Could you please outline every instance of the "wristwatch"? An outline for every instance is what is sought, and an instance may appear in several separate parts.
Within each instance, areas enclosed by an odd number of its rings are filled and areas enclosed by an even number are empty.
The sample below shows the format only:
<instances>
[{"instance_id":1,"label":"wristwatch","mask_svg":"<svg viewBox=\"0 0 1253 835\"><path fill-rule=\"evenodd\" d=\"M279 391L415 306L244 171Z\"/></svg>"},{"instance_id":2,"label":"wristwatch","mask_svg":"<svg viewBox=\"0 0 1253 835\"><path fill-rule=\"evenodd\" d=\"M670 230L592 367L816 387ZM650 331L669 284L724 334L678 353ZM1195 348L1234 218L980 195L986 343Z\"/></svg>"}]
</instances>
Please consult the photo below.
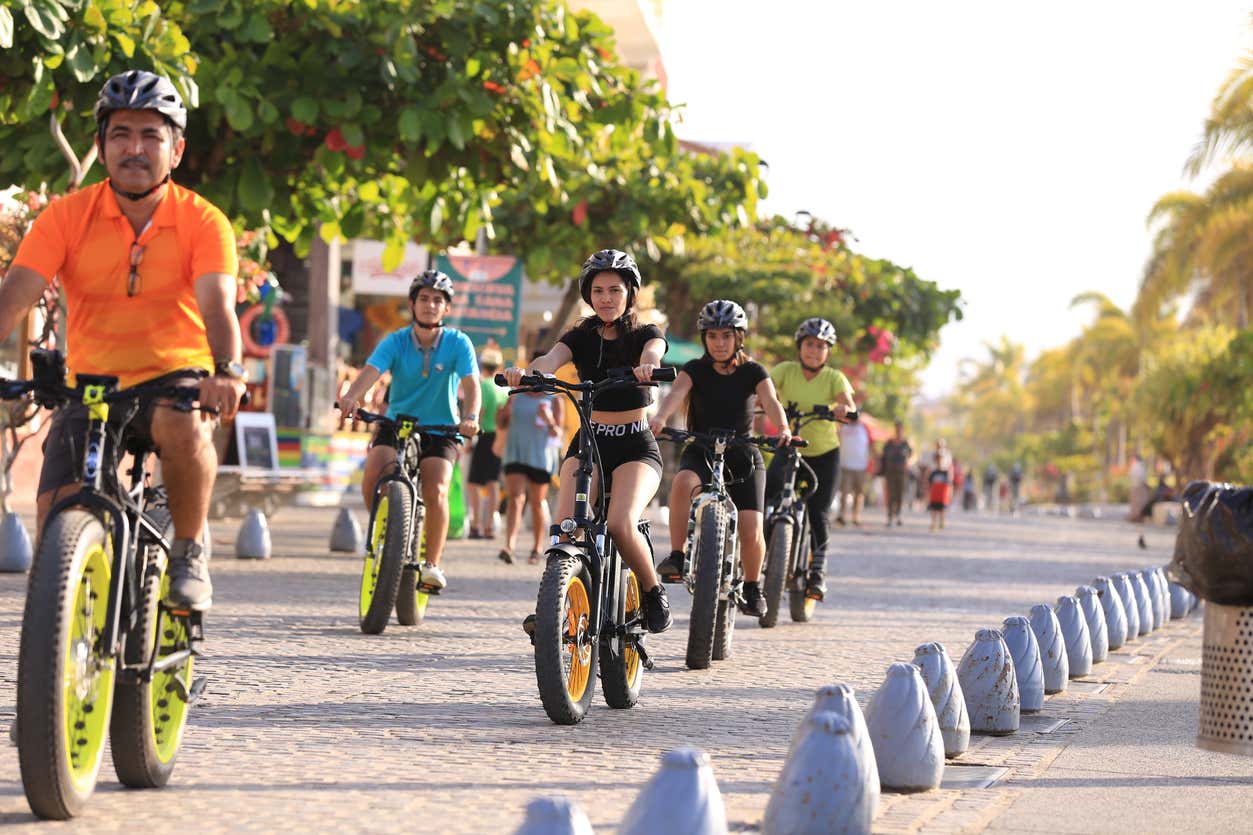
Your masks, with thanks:
<instances>
[{"instance_id":1,"label":"wristwatch","mask_svg":"<svg viewBox=\"0 0 1253 835\"><path fill-rule=\"evenodd\" d=\"M239 381L246 382L248 378L248 374L246 369L241 363L231 360L220 360L215 363L214 370L214 376L225 377Z\"/></svg>"},{"instance_id":2,"label":"wristwatch","mask_svg":"<svg viewBox=\"0 0 1253 835\"><path fill-rule=\"evenodd\" d=\"M473 421L477 422L478 418L478 414L470 414L462 417L463 421Z\"/></svg>"}]
</instances>

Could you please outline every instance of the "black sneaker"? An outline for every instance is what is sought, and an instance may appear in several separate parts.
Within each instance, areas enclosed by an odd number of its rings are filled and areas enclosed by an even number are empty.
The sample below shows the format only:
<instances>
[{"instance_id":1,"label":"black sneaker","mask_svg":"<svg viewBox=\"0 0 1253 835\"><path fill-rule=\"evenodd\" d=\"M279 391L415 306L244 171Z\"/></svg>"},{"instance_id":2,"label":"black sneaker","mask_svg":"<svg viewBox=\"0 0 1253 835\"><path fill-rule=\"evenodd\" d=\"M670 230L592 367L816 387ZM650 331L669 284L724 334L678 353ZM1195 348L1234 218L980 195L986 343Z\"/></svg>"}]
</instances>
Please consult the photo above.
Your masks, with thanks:
<instances>
[{"instance_id":1,"label":"black sneaker","mask_svg":"<svg viewBox=\"0 0 1253 835\"><path fill-rule=\"evenodd\" d=\"M759 582L747 582L743 583L741 600L737 603L739 611L746 615L759 618L764 617L768 611L768 606L761 594Z\"/></svg>"},{"instance_id":2,"label":"black sneaker","mask_svg":"<svg viewBox=\"0 0 1253 835\"><path fill-rule=\"evenodd\" d=\"M652 589L643 593L643 618L647 631L651 633L660 633L669 629L673 623L664 586L659 584Z\"/></svg>"},{"instance_id":3,"label":"black sneaker","mask_svg":"<svg viewBox=\"0 0 1253 835\"><path fill-rule=\"evenodd\" d=\"M212 604L212 589L206 557L202 545L193 541L180 539L175 541L171 549L167 573L169 580L169 587L166 602L170 607L202 611L209 609Z\"/></svg>"},{"instance_id":4,"label":"black sneaker","mask_svg":"<svg viewBox=\"0 0 1253 835\"><path fill-rule=\"evenodd\" d=\"M808 598L820 601L824 599L827 590L823 574L812 570L807 577L805 594Z\"/></svg>"},{"instance_id":5,"label":"black sneaker","mask_svg":"<svg viewBox=\"0 0 1253 835\"><path fill-rule=\"evenodd\" d=\"M655 569L662 583L676 584L683 583L685 579L684 574L684 556L682 551L672 551Z\"/></svg>"},{"instance_id":6,"label":"black sneaker","mask_svg":"<svg viewBox=\"0 0 1253 835\"><path fill-rule=\"evenodd\" d=\"M524 632L530 639L532 644L534 644L534 637L536 629L536 622L537 618L535 614L530 614L525 617L522 623L522 628Z\"/></svg>"}]
</instances>

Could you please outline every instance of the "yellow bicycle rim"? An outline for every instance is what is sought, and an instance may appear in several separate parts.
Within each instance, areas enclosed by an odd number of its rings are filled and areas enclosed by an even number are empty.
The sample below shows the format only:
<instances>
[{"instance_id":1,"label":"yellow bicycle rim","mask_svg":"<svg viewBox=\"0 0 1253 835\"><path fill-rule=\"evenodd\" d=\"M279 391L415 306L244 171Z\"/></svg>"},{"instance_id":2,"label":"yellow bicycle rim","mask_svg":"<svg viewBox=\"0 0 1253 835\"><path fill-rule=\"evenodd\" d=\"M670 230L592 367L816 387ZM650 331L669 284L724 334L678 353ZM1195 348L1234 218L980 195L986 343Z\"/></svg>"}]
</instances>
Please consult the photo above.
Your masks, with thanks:
<instances>
[{"instance_id":1,"label":"yellow bicycle rim","mask_svg":"<svg viewBox=\"0 0 1253 835\"><path fill-rule=\"evenodd\" d=\"M641 616L640 607L640 598L638 582L633 572L628 571L627 578L625 608L625 622ZM638 651L633 643L624 643L624 659L628 685L634 682L639 673L641 662Z\"/></svg>"},{"instance_id":2,"label":"yellow bicycle rim","mask_svg":"<svg viewBox=\"0 0 1253 835\"><path fill-rule=\"evenodd\" d=\"M567 584L566 591L565 633L563 637L563 652L569 656L567 668L567 693L574 702L581 700L588 685L591 671L591 643L586 634L590 624L590 607L587 589L578 576L572 576Z\"/></svg>"},{"instance_id":3,"label":"yellow bicycle rim","mask_svg":"<svg viewBox=\"0 0 1253 835\"><path fill-rule=\"evenodd\" d=\"M385 540L387 530L389 505L387 496L383 494L377 498L377 505L371 539L368 546L363 568L359 598L359 616L364 617L370 609L378 578L379 561L378 556Z\"/></svg>"},{"instance_id":4,"label":"yellow bicycle rim","mask_svg":"<svg viewBox=\"0 0 1253 835\"><path fill-rule=\"evenodd\" d=\"M109 596L111 565L104 545L93 545L84 557L70 617L70 626L64 658L63 691L64 717L62 725L63 741L69 756L70 775L77 788L88 791L92 786L107 733L115 670L112 657L100 657L100 637L104 630Z\"/></svg>"}]
</instances>

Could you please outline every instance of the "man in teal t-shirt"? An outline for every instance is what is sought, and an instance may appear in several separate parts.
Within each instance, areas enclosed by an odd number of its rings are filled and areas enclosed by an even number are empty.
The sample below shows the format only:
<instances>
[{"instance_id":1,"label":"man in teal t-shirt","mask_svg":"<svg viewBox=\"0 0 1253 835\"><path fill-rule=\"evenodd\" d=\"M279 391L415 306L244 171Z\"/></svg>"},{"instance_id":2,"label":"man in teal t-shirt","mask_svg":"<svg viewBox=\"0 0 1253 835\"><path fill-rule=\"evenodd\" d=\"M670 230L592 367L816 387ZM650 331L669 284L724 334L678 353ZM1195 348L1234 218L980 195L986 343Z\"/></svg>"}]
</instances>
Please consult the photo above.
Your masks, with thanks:
<instances>
[{"instance_id":1,"label":"man in teal t-shirt","mask_svg":"<svg viewBox=\"0 0 1253 835\"><path fill-rule=\"evenodd\" d=\"M451 306L454 285L446 274L429 269L413 280L409 293L414 325L389 334L380 342L338 406L346 415L354 412L362 396L387 371L391 376L388 418L406 415L416 418L420 425L456 425L461 435L470 439L479 431L478 416L481 393L477 378L477 363L469 336L442 323ZM420 584L436 590L446 587L446 579L439 565L449 526L449 488L457 452L457 440L449 434L421 433L419 470L425 513L424 531L425 549ZM375 489L380 476L396 462L398 441L393 432L380 428L372 441L364 468L362 489L368 508L373 506ZM458 393L463 404L462 414L457 414Z\"/></svg>"}]
</instances>

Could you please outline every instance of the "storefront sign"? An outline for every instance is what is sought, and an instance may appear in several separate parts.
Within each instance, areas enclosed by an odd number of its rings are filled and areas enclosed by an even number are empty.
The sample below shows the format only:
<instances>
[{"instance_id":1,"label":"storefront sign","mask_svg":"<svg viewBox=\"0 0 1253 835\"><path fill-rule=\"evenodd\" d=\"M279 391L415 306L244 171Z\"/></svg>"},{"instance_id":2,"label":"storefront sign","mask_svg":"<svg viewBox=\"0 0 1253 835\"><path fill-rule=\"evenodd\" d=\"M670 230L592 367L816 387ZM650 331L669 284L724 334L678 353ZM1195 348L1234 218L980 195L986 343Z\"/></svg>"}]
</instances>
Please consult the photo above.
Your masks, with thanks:
<instances>
[{"instance_id":1,"label":"storefront sign","mask_svg":"<svg viewBox=\"0 0 1253 835\"><path fill-rule=\"evenodd\" d=\"M476 347L484 347L490 339L502 346L516 346L523 279L522 259L510 256L438 256L436 268L448 274L453 279L456 291L452 316L447 319L449 324L467 333Z\"/></svg>"},{"instance_id":2,"label":"storefront sign","mask_svg":"<svg viewBox=\"0 0 1253 835\"><path fill-rule=\"evenodd\" d=\"M428 267L428 253L426 248L412 243L407 244L402 262L393 270L385 270L383 263L384 242L358 239L353 242L352 267L352 288L354 293L406 297L412 280Z\"/></svg>"}]
</instances>

